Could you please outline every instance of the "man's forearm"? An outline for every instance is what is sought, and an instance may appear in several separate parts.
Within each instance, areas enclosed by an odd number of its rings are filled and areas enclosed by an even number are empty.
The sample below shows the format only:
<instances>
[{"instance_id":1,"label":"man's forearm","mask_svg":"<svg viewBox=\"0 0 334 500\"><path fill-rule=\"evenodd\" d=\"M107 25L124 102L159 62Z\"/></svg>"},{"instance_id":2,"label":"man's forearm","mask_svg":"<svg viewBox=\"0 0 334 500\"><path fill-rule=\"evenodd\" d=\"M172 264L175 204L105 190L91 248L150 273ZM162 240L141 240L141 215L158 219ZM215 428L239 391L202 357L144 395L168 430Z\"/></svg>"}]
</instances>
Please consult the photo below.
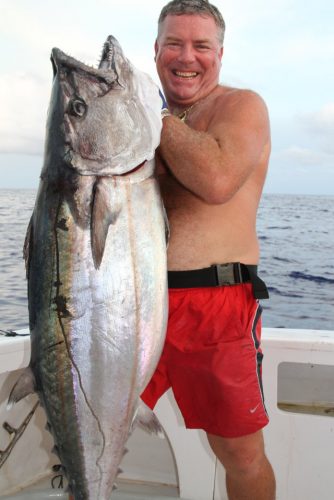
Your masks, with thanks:
<instances>
[{"instance_id":1,"label":"man's forearm","mask_svg":"<svg viewBox=\"0 0 334 500\"><path fill-rule=\"evenodd\" d=\"M159 149L159 153L173 174L181 184L208 203L221 203L220 196L217 192L221 184L223 176L222 154L218 142L208 133L197 131L189 127L174 116L170 116L165 118Z\"/></svg>"}]
</instances>

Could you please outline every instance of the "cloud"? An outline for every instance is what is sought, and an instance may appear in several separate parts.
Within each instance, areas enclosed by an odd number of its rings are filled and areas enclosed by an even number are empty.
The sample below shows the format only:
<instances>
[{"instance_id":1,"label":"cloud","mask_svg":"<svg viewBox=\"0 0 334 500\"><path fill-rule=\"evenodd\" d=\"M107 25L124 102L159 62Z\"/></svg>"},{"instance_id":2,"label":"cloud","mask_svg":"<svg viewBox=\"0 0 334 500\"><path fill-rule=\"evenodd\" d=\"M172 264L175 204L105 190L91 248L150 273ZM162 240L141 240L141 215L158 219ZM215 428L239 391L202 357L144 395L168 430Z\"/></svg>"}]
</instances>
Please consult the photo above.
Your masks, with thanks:
<instances>
[{"instance_id":1,"label":"cloud","mask_svg":"<svg viewBox=\"0 0 334 500\"><path fill-rule=\"evenodd\" d=\"M277 50L277 56L275 59L275 63L294 64L299 67L304 63L312 61L316 61L318 65L321 62L328 64L330 60L333 60L334 54L334 34L320 33L318 32L313 34L308 32L296 34L292 33L287 37L279 40L279 50Z\"/></svg>"},{"instance_id":2,"label":"cloud","mask_svg":"<svg viewBox=\"0 0 334 500\"><path fill-rule=\"evenodd\" d=\"M333 143L334 125L334 102L328 102L323 106L314 111L296 113L289 121L288 115L275 123L275 133L273 138L272 165L282 173L282 167L288 171L293 170L297 172L309 175L313 174L319 183L319 176L324 178L329 175L333 179L334 171L334 147Z\"/></svg>"},{"instance_id":3,"label":"cloud","mask_svg":"<svg viewBox=\"0 0 334 500\"><path fill-rule=\"evenodd\" d=\"M298 146L291 146L283 150L277 152L273 152L272 157L276 160L280 160L286 163L290 163L294 165L316 167L334 167L334 154L324 152L306 148Z\"/></svg>"},{"instance_id":4,"label":"cloud","mask_svg":"<svg viewBox=\"0 0 334 500\"><path fill-rule=\"evenodd\" d=\"M156 23L159 7L151 0L139 4L133 0L124 0L116 6L109 0L97 0L93 3L79 0L58 0L56 6L41 0L30 2L23 0L1 0L0 19L0 30L1 36L6 36L11 51L11 44L16 50L19 44L25 53L33 54L39 63L49 56L52 47L56 46L84 62L91 64L96 64L101 53L103 42L110 33L116 36L122 44L126 45L127 40L131 40L130 46L138 48L150 42L152 49L151 54L147 54L147 58L152 57ZM147 36L152 33L151 39Z\"/></svg>"},{"instance_id":5,"label":"cloud","mask_svg":"<svg viewBox=\"0 0 334 500\"><path fill-rule=\"evenodd\" d=\"M313 132L317 132L323 134L331 133L332 137L334 132L334 102L330 102L323 106L320 110L310 113L306 113L300 116L300 119L306 124L306 128Z\"/></svg>"},{"instance_id":6,"label":"cloud","mask_svg":"<svg viewBox=\"0 0 334 500\"><path fill-rule=\"evenodd\" d=\"M51 86L50 81L31 74L17 72L13 74L0 75L1 112L2 118L0 122L0 152L5 153L15 153L42 154L43 149L44 137L47 109Z\"/></svg>"},{"instance_id":7,"label":"cloud","mask_svg":"<svg viewBox=\"0 0 334 500\"><path fill-rule=\"evenodd\" d=\"M223 13L227 25L225 50L221 80L227 84L256 89L266 100L271 114L274 150L272 155L276 182L282 177L283 184L288 171L292 185L294 172L298 172L296 184L300 187L300 178L308 178L311 192L322 172L328 173L334 166L333 115L333 80L331 63L334 55L334 37L332 28L333 4L326 0L319 0L316 10L312 4L296 0L213 0ZM43 150L47 106L50 94L52 73L49 57L52 46L56 46L78 59L96 65L105 37L111 33L118 38L128 58L139 68L149 73L157 80L153 58L153 49L157 18L165 0L124 0L117 4L108 0L89 2L85 0L58 0L56 5L44 0L0 0L0 50L2 63L0 69L0 152L41 154ZM329 181L323 181L325 188L329 190ZM38 161L36 156L29 156L32 162ZM6 166L9 155L3 155Z\"/></svg>"},{"instance_id":8,"label":"cloud","mask_svg":"<svg viewBox=\"0 0 334 500\"><path fill-rule=\"evenodd\" d=\"M313 141L315 140L321 145L325 152L334 154L334 145L333 141L334 133L334 102L329 102L320 109L314 112L305 113L298 115L298 120L302 128Z\"/></svg>"},{"instance_id":9,"label":"cloud","mask_svg":"<svg viewBox=\"0 0 334 500\"><path fill-rule=\"evenodd\" d=\"M56 8L52 8L48 3L41 0L28 3L24 0L1 0L0 13L0 31L2 41L0 45L3 62L0 72L0 107L1 111L0 134L0 152L17 152L29 154L41 154L43 147L47 105L50 96L52 71L49 59L52 46L57 46L65 52L86 63L96 65L99 58L105 37L113 32L123 44L121 36L124 35L124 46L129 45L133 50L128 55L128 47L124 52L137 67L151 74L158 80L155 72L153 44L154 34L150 40L142 36L142 28L147 33L145 22L138 23L138 16L133 15L129 16L129 11L140 12L143 18L151 2L145 2L142 8L132 0L125 0L115 9L107 0L98 0L96 5L89 2L58 0ZM155 31L155 22L151 20L152 30ZM150 42L149 49L142 46Z\"/></svg>"},{"instance_id":10,"label":"cloud","mask_svg":"<svg viewBox=\"0 0 334 500\"><path fill-rule=\"evenodd\" d=\"M0 23L0 30L1 36L7 44L5 48L7 53L15 55L15 62L26 69L40 72L46 77L51 71L49 63L49 59L52 47L56 47L88 64L96 65L101 52L104 39L108 33L99 33L97 27L101 16L93 4L87 2L59 0L55 8L50 3L39 0L34 0L34 2L1 0ZM17 55L22 58L17 60Z\"/></svg>"}]
</instances>

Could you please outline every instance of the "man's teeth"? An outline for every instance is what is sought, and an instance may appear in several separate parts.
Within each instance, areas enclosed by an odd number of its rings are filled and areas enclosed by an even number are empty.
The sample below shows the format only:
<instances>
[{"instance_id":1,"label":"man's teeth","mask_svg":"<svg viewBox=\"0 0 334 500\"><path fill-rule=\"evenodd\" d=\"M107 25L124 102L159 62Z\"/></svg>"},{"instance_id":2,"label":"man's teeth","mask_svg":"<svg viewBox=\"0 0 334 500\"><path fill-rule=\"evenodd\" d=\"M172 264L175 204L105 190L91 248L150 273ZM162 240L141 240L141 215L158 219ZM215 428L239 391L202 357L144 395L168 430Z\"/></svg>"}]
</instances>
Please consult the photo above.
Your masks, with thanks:
<instances>
[{"instance_id":1,"label":"man's teeth","mask_svg":"<svg viewBox=\"0 0 334 500\"><path fill-rule=\"evenodd\" d=\"M192 78L197 76L197 73L195 72L185 72L175 71L175 75L180 77L187 78Z\"/></svg>"}]
</instances>

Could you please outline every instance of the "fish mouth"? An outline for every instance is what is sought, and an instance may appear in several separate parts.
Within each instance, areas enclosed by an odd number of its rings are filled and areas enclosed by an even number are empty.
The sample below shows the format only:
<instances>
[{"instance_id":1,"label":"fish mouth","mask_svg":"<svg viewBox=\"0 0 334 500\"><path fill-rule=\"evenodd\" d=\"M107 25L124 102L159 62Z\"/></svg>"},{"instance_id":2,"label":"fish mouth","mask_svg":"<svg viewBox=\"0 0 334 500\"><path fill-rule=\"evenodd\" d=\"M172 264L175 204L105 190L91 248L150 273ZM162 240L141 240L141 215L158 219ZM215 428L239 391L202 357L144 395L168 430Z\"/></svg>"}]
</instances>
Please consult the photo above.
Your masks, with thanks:
<instances>
[{"instance_id":1,"label":"fish mouth","mask_svg":"<svg viewBox=\"0 0 334 500\"><path fill-rule=\"evenodd\" d=\"M109 85L119 81L111 50L108 53L108 64L100 64L98 68L86 64L65 53L58 48L54 47L51 52L51 60L54 76L55 77L59 69L63 67L72 70L78 70L88 75L104 81Z\"/></svg>"},{"instance_id":2,"label":"fish mouth","mask_svg":"<svg viewBox=\"0 0 334 500\"><path fill-rule=\"evenodd\" d=\"M107 71L102 68L96 68L92 66L87 65L66 54L57 48L53 48L51 54L51 60L55 77L60 67L65 67L69 69L79 70L91 76L104 80L107 84L111 84L117 81L118 77L116 72L111 69Z\"/></svg>"},{"instance_id":3,"label":"fish mouth","mask_svg":"<svg viewBox=\"0 0 334 500\"><path fill-rule=\"evenodd\" d=\"M142 168L147 162L147 160L145 160L131 170L122 174L118 175L121 177L125 177L130 175L136 172Z\"/></svg>"},{"instance_id":4,"label":"fish mouth","mask_svg":"<svg viewBox=\"0 0 334 500\"><path fill-rule=\"evenodd\" d=\"M71 70L78 70L83 72L88 75L104 81L109 85L112 84L117 84L121 87L123 87L123 78L121 78L122 73L130 70L130 64L124 56L120 45L116 38L109 34L104 44L98 68L86 64L66 54L58 48L53 48L51 52L51 60L55 77L58 72L59 68L64 67Z\"/></svg>"},{"instance_id":5,"label":"fish mouth","mask_svg":"<svg viewBox=\"0 0 334 500\"><path fill-rule=\"evenodd\" d=\"M117 51L121 51L121 48L116 38L111 35L109 35L106 40L103 47L101 58L100 57L99 69L108 70L108 71L112 70L116 71L115 64L115 56Z\"/></svg>"}]
</instances>

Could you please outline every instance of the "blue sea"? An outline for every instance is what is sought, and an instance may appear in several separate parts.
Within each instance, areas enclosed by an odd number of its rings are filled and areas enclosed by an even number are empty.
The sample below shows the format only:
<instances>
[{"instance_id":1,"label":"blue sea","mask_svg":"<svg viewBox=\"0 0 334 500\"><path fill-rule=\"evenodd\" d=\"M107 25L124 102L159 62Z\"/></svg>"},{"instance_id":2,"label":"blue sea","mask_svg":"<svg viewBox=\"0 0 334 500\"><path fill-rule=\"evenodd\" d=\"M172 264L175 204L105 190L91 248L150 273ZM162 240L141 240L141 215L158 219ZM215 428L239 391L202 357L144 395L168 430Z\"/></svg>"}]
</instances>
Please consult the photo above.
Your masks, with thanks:
<instances>
[{"instance_id":1,"label":"blue sea","mask_svg":"<svg viewBox=\"0 0 334 500\"><path fill-rule=\"evenodd\" d=\"M258 231L261 247L261 260L258 273L266 281L270 294L270 300L262 301L264 326L269 327L296 328L334 330L334 197L322 196L302 196L267 194L263 196L258 215ZM32 190L0 190L0 329L16 329L28 327L26 283L22 249L27 225L33 208L36 192Z\"/></svg>"}]
</instances>

